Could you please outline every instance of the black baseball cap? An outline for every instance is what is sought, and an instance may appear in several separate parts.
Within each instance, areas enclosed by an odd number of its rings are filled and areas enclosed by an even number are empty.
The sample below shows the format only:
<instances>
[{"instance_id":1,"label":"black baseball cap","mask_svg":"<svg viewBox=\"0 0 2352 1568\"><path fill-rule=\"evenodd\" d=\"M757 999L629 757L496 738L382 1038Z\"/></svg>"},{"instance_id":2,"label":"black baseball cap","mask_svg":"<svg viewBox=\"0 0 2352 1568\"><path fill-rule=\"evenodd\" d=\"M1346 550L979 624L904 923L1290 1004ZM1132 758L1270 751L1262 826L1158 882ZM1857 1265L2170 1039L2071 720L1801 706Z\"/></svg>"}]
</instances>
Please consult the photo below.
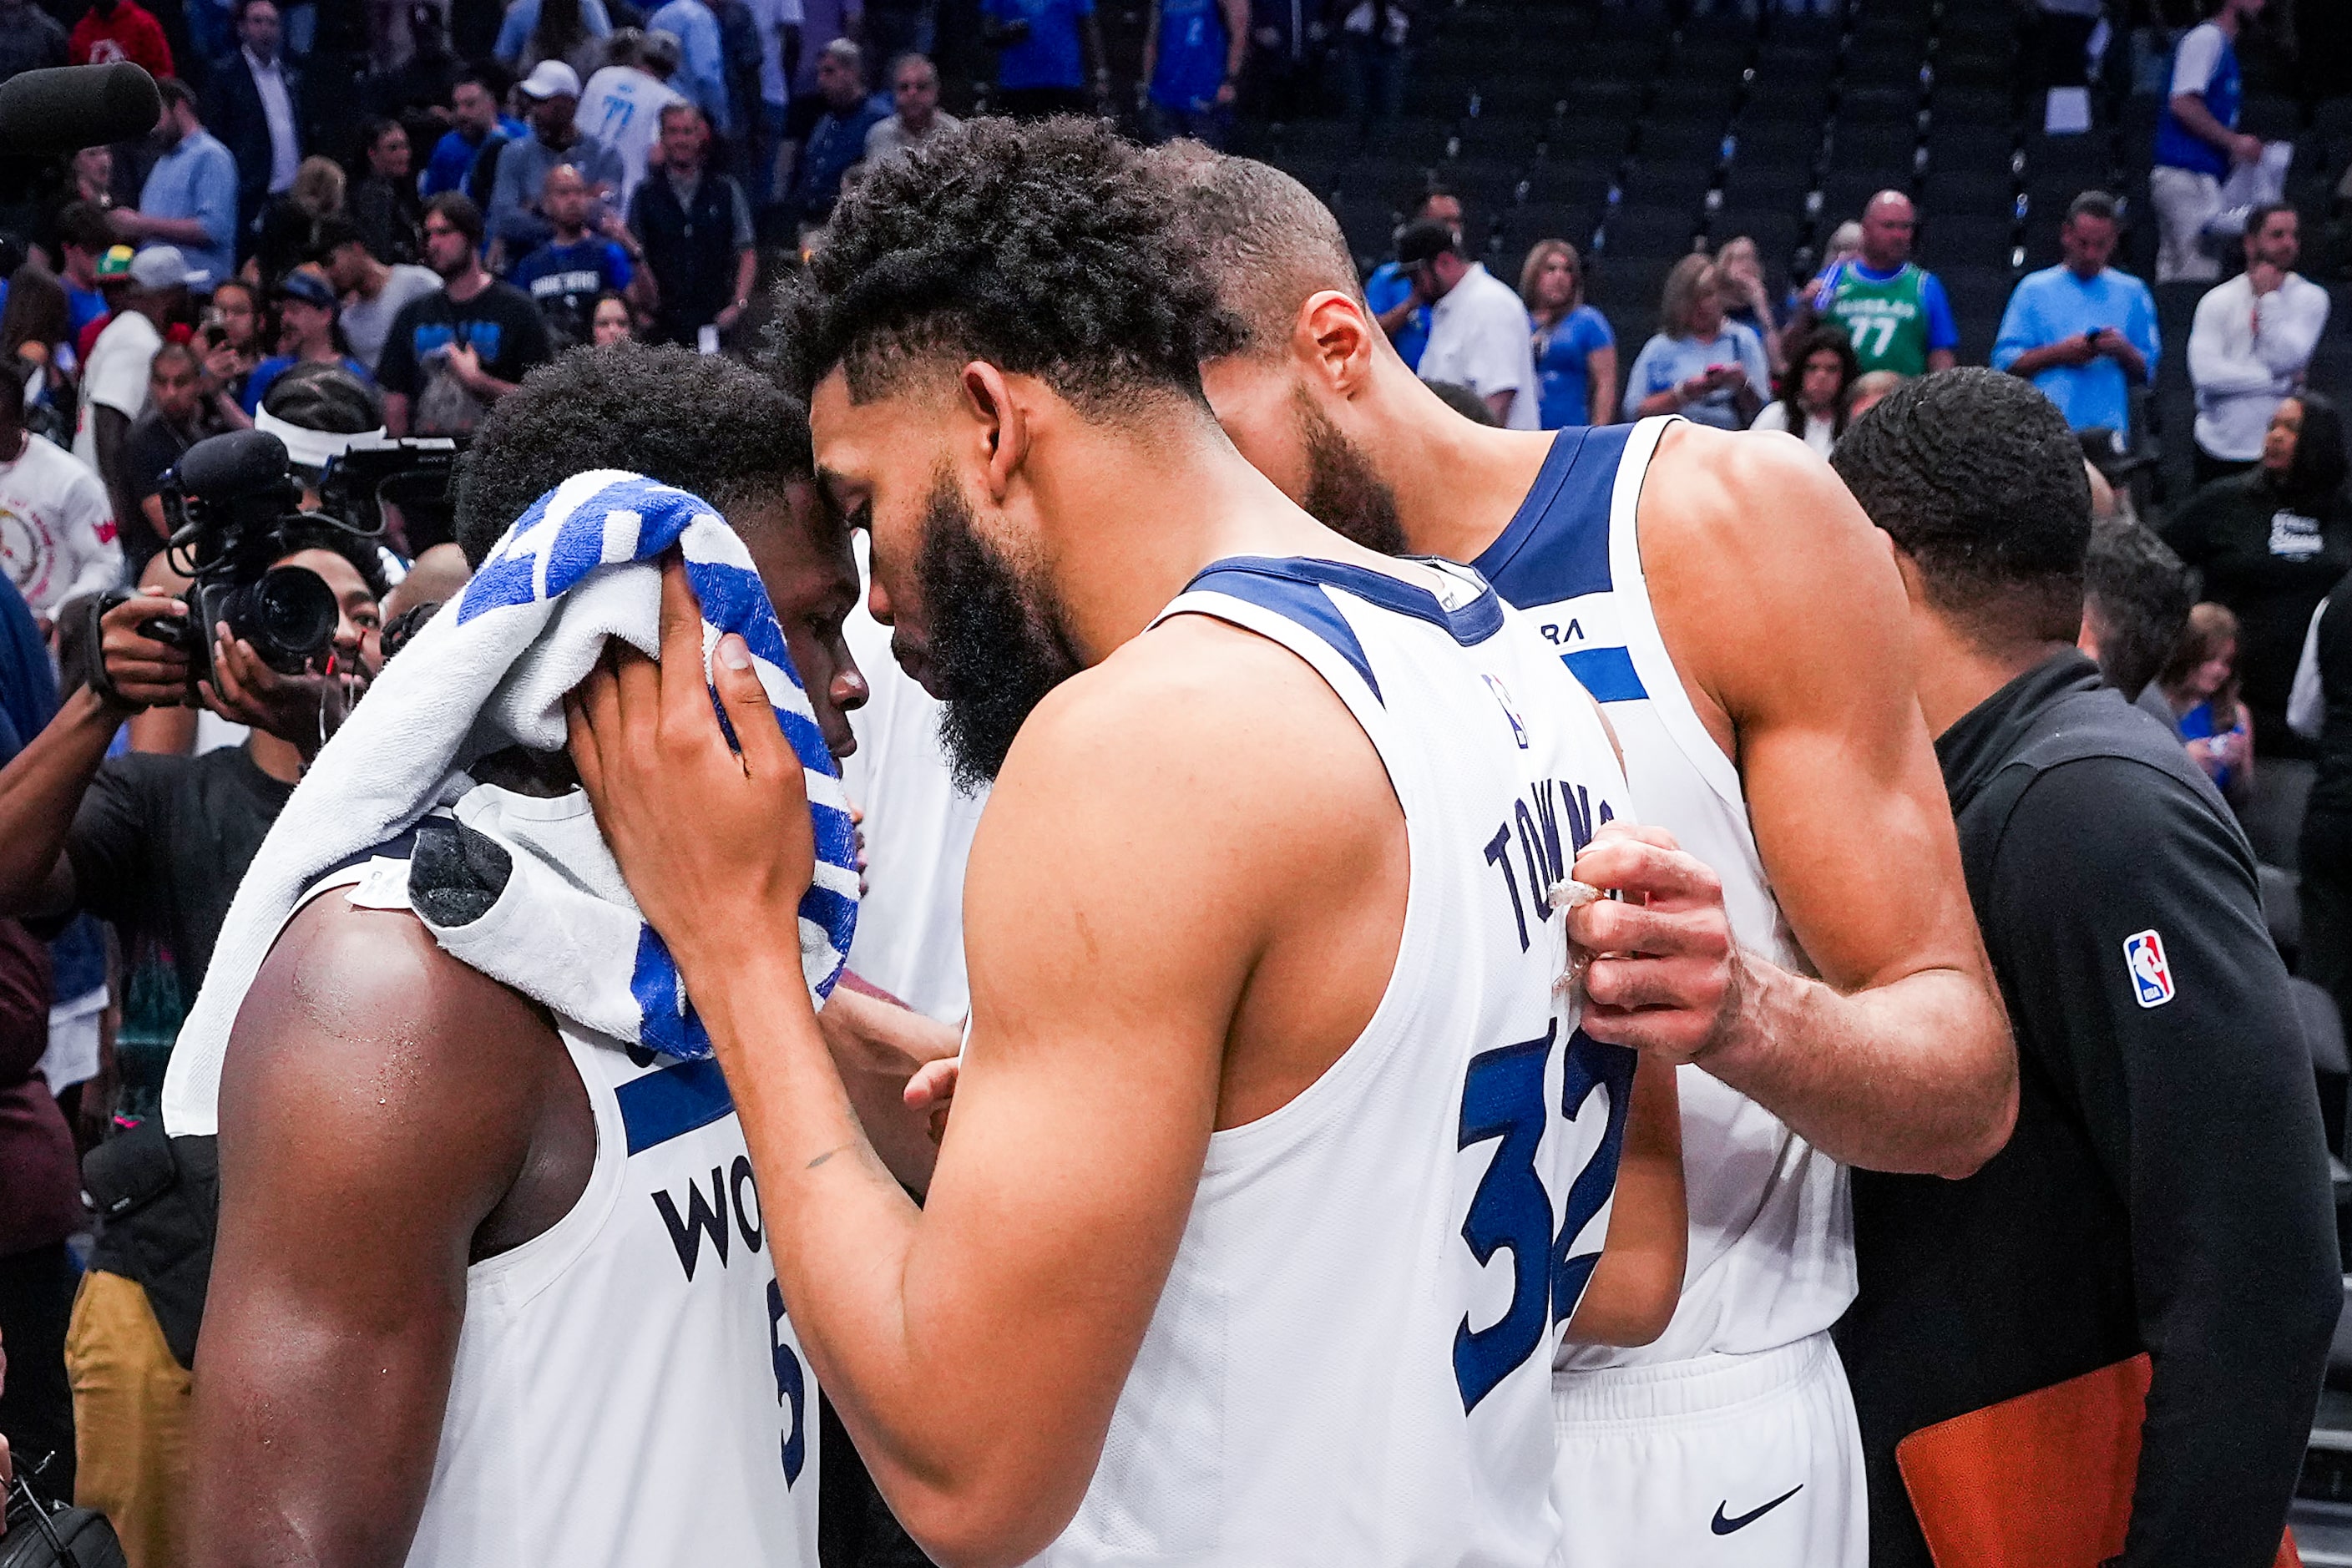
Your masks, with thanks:
<instances>
[{"instance_id":1,"label":"black baseball cap","mask_svg":"<svg viewBox=\"0 0 2352 1568\"><path fill-rule=\"evenodd\" d=\"M1441 222L1423 220L1410 225L1402 231L1397 241L1397 260L1400 266L1408 268L1426 264L1441 255L1459 253L1458 242L1451 227Z\"/></svg>"}]
</instances>

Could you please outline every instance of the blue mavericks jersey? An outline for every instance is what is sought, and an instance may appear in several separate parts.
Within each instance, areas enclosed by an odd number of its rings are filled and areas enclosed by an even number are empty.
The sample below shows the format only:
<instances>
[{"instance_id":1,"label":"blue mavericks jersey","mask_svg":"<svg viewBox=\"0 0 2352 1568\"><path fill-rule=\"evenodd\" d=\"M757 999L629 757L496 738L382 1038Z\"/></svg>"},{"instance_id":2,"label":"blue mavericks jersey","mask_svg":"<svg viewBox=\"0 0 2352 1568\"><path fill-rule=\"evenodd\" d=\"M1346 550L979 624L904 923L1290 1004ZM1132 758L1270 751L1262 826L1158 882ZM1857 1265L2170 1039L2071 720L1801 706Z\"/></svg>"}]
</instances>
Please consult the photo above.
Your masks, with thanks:
<instances>
[{"instance_id":1,"label":"blue mavericks jersey","mask_svg":"<svg viewBox=\"0 0 2352 1568\"><path fill-rule=\"evenodd\" d=\"M2189 131L2173 113L2168 104L2173 64L2191 35L2184 35L2167 68L2168 96L2161 106L2153 161L2157 165L2176 167L2225 178L2231 168L2229 155ZM2233 43L2224 36L2212 73L2200 95L2209 112L2226 129L2236 130L2241 107L2242 79ZM2192 34L2212 26L2210 22L2192 30Z\"/></svg>"}]
</instances>

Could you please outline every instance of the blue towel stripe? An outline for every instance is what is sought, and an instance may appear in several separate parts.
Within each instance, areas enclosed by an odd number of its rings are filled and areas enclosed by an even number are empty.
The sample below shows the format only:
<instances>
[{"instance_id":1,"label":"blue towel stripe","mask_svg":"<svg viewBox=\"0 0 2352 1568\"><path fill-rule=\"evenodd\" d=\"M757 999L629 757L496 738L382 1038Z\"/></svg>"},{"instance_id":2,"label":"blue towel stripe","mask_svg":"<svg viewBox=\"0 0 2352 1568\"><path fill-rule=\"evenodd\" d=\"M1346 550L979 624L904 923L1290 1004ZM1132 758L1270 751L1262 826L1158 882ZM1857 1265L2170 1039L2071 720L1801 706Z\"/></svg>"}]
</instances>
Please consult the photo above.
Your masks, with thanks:
<instances>
[{"instance_id":1,"label":"blue towel stripe","mask_svg":"<svg viewBox=\"0 0 2352 1568\"><path fill-rule=\"evenodd\" d=\"M780 667L798 687L802 681L786 648L781 630L771 613L762 623L751 607L768 604L765 590L755 574L717 563L689 562L688 568L708 622L724 627L746 625L745 640L752 654Z\"/></svg>"},{"instance_id":2,"label":"blue towel stripe","mask_svg":"<svg viewBox=\"0 0 2352 1568\"><path fill-rule=\"evenodd\" d=\"M467 623L487 610L530 602L532 595L533 562L529 556L490 561L468 582L457 608L460 624Z\"/></svg>"},{"instance_id":3,"label":"blue towel stripe","mask_svg":"<svg viewBox=\"0 0 2352 1568\"><path fill-rule=\"evenodd\" d=\"M752 653L785 672L793 687L786 704L773 709L780 727L812 777L812 816L816 852L822 861L856 876L854 833L846 812L814 797L819 775L836 798L838 767L812 713L768 596L741 547L715 510L695 496L637 476L617 474L574 504L548 538L542 528L562 489L544 494L519 518L464 592L457 610L460 625L496 609L535 602L562 595L607 562L608 542L632 515L636 528L629 562L649 563L698 526L718 531L690 552L685 566L707 626L741 636ZM688 1004L675 961L649 925L642 931L629 988L642 1013L641 1044L668 1056L694 1061L710 1056L709 1035ZM799 905L800 917L825 931L832 951L830 967L813 985L818 997L828 995L838 976L855 931L856 898L814 885Z\"/></svg>"},{"instance_id":4,"label":"blue towel stripe","mask_svg":"<svg viewBox=\"0 0 2352 1568\"><path fill-rule=\"evenodd\" d=\"M799 906L799 912L804 918L812 920L827 931L830 939L838 947L847 940L846 933L854 929L857 906L855 899L828 889L813 886Z\"/></svg>"},{"instance_id":5,"label":"blue towel stripe","mask_svg":"<svg viewBox=\"0 0 2352 1568\"><path fill-rule=\"evenodd\" d=\"M848 813L823 804L812 802L812 811L816 856L820 861L835 866L856 867L856 826Z\"/></svg>"}]
</instances>

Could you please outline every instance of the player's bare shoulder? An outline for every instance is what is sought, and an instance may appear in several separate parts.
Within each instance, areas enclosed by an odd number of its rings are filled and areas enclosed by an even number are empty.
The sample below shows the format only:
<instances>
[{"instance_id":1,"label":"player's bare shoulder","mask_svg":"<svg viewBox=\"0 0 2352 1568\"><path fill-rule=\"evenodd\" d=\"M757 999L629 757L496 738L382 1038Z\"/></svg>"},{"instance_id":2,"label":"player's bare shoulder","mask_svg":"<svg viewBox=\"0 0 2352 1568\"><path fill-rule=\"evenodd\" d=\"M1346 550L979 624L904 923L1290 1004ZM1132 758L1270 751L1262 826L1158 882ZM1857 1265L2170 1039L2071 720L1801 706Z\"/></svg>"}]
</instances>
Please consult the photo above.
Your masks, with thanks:
<instances>
[{"instance_id":1,"label":"player's bare shoulder","mask_svg":"<svg viewBox=\"0 0 2352 1568\"><path fill-rule=\"evenodd\" d=\"M273 1100L297 1089L362 1108L381 1107L385 1121L427 1137L437 1129L482 1136L501 1120L488 1106L511 1105L511 1131L526 1131L535 1096L516 1094L517 1085L538 1082L562 1059L562 1049L546 1018L520 995L441 951L421 921L406 911L354 908L342 892L331 890L317 896L289 921L258 971L232 1031L224 1067L222 1100L225 1122L255 1096Z\"/></svg>"},{"instance_id":2,"label":"player's bare shoulder","mask_svg":"<svg viewBox=\"0 0 2352 1568\"><path fill-rule=\"evenodd\" d=\"M1801 441L1768 439L1753 432L1729 432L1680 420L1665 428L1643 479L1640 518L1645 574L1677 574L1693 563L1683 557L1727 550L1744 555L1765 552L1799 555L1825 543L1874 542L1874 530L1831 467Z\"/></svg>"},{"instance_id":3,"label":"player's bare shoulder","mask_svg":"<svg viewBox=\"0 0 2352 1568\"><path fill-rule=\"evenodd\" d=\"M1378 753L1337 692L1295 651L1211 615L1172 616L1053 691L1024 724L1003 769L1008 782L1041 764L1115 772L1150 768L1172 789L1218 798L1280 784L1307 812L1393 804ZM1285 802L1260 802L1268 810Z\"/></svg>"},{"instance_id":4,"label":"player's bare shoulder","mask_svg":"<svg viewBox=\"0 0 2352 1568\"><path fill-rule=\"evenodd\" d=\"M1139 835L1161 821L1201 855L1231 855L1234 870L1262 878L1314 869L1297 861L1344 859L1397 822L1399 810L1378 752L1337 692L1298 655L1265 637L1203 614L1174 616L1055 689L1024 722L996 784L990 812L1011 800L1078 812L1112 800Z\"/></svg>"},{"instance_id":5,"label":"player's bare shoulder","mask_svg":"<svg viewBox=\"0 0 2352 1568\"><path fill-rule=\"evenodd\" d=\"M1770 440L1679 422L1665 430L1644 479L1638 513L1642 562L1656 618L1676 668L1689 683L1736 712L1750 706L1739 695L1751 687L1780 689L1791 660L1811 667L1827 648L1879 644L1904 626L1904 591L1887 543L1828 464L1801 442Z\"/></svg>"}]
</instances>

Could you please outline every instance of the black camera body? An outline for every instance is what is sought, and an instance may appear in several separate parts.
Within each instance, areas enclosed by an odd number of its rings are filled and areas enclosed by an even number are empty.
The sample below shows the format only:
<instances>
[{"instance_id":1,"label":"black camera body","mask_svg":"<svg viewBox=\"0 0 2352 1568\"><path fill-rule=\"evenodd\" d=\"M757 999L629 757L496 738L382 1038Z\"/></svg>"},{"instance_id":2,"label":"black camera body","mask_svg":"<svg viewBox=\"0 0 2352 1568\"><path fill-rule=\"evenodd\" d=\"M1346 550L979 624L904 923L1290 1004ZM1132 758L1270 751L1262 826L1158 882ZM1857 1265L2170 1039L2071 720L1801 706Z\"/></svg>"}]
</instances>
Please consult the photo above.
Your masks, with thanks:
<instances>
[{"instance_id":1,"label":"black camera body","mask_svg":"<svg viewBox=\"0 0 2352 1568\"><path fill-rule=\"evenodd\" d=\"M214 437L191 446L167 478L160 496L173 531L167 550L168 563L192 579L187 619L158 617L142 624L142 634L186 652L193 680L209 677L214 627L223 623L273 669L293 675L312 668L333 641L341 611L333 593L315 572L274 564L288 552L287 524L328 525L372 541L381 532L331 514L299 512L300 491L282 441L267 432L247 429Z\"/></svg>"},{"instance_id":2,"label":"black camera body","mask_svg":"<svg viewBox=\"0 0 2352 1568\"><path fill-rule=\"evenodd\" d=\"M468 440L465 436L362 438L353 442L328 461L319 483L320 510L373 534L386 533L384 508L389 503L410 519L407 547L412 552L425 542L417 536L415 514L446 508L451 497L457 462Z\"/></svg>"}]
</instances>

